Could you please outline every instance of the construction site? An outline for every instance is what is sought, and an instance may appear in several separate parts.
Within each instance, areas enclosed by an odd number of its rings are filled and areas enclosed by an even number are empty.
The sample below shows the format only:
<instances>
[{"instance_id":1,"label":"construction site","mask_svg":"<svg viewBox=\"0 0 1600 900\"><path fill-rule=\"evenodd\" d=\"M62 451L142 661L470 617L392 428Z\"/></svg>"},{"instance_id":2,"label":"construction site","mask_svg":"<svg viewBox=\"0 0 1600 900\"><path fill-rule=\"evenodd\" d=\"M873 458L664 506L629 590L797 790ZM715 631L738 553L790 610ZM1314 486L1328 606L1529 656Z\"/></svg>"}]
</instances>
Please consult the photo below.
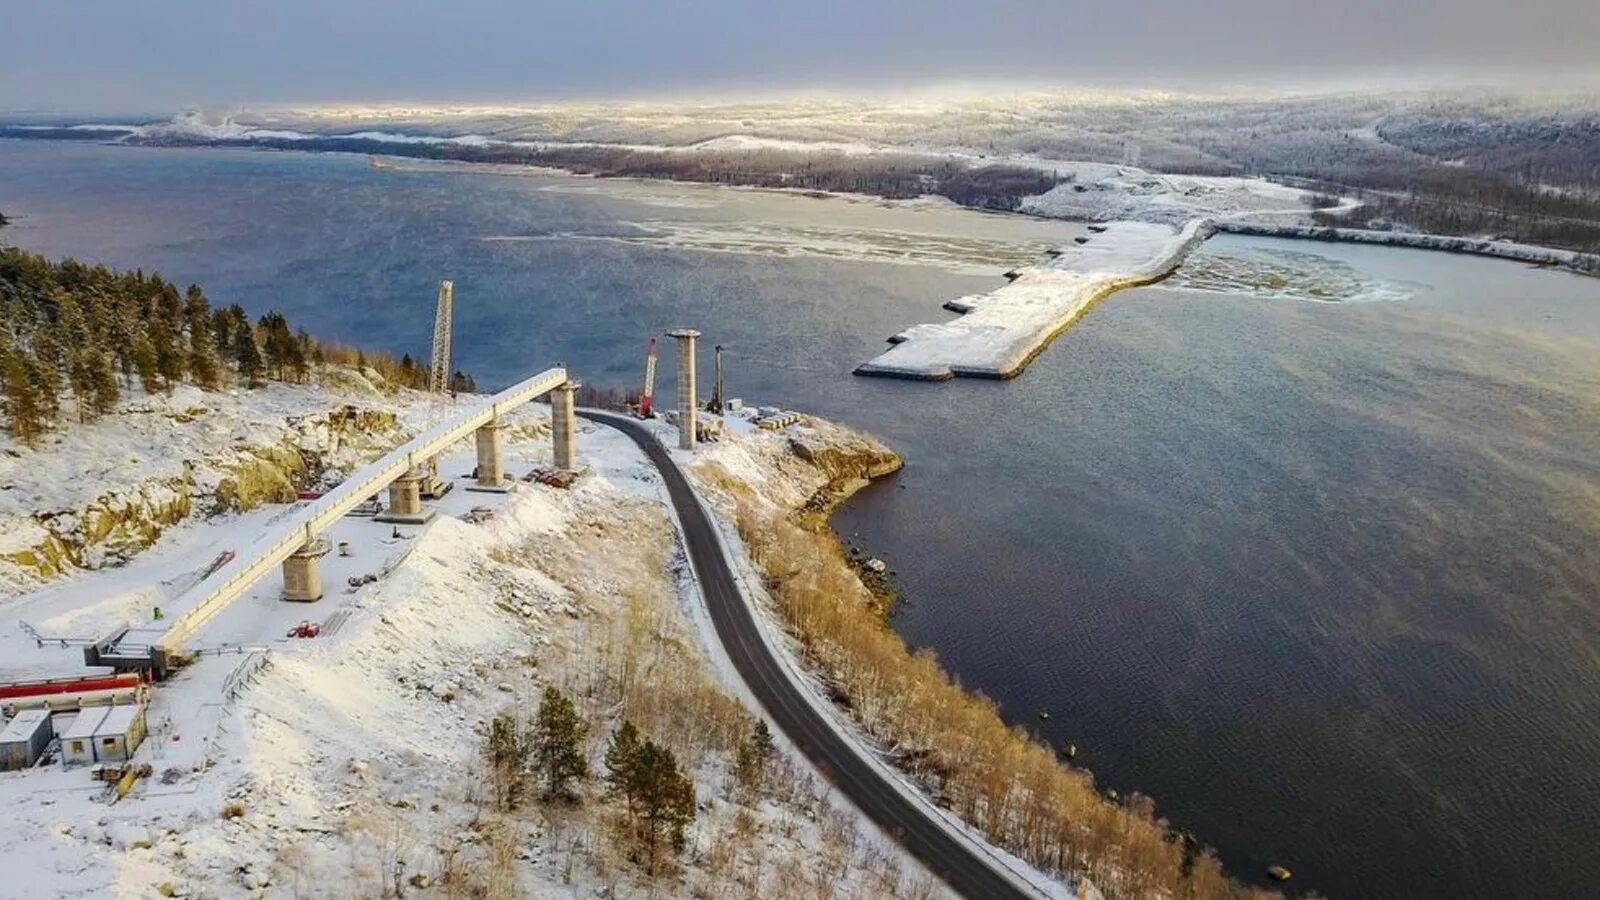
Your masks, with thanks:
<instances>
[{"instance_id":1,"label":"construction site","mask_svg":"<svg viewBox=\"0 0 1600 900\"><path fill-rule=\"evenodd\" d=\"M435 398L422 432L350 475L330 490L302 492L296 503L253 511L235 523L201 526L217 536L178 567L193 573L174 581L164 570L135 561L110 579L85 578L68 585L47 587L15 603L17 628L0 630L0 770L86 769L114 799L126 795L138 778L203 766L210 747L184 736L215 734L223 701L241 689L275 652L290 651L336 633L352 614L356 597L365 586L383 579L408 557L421 530L442 517L477 523L493 518L510 494L527 482L568 490L585 470L578 449L577 395L581 385L561 365L546 369L492 395L455 395L451 390L454 285L444 280L438 289L427 394ZM659 419L676 431L678 453L722 437L727 414L761 428L778 428L799 418L776 409L748 410L723 394L723 347L716 346L714 387L707 403L698 400L695 362L698 330L671 331L677 349L676 408L659 418L654 404L658 340L649 337L642 386L627 412L639 420ZM506 431L523 408L539 399L549 402L548 451L518 466L508 453ZM143 583L160 588L161 600L142 621L99 619L105 596ZM31 622L73 622L72 632L40 628ZM164 702L173 685L183 685L183 703Z\"/></svg>"}]
</instances>

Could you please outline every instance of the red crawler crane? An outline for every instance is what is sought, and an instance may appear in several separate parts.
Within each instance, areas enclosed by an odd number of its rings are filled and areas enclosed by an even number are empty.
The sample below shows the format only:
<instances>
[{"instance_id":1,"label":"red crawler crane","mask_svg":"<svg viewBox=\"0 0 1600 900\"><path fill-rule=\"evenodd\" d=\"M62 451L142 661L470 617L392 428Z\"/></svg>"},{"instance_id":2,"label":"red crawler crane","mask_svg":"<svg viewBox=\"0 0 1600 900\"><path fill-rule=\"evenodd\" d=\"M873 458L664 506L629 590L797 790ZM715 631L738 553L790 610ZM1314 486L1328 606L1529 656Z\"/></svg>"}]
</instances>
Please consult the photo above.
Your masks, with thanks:
<instances>
[{"instance_id":1,"label":"red crawler crane","mask_svg":"<svg viewBox=\"0 0 1600 900\"><path fill-rule=\"evenodd\" d=\"M638 417L642 419L653 418L653 396L657 363L657 341L653 335L648 341L647 362L643 387L638 406Z\"/></svg>"}]
</instances>

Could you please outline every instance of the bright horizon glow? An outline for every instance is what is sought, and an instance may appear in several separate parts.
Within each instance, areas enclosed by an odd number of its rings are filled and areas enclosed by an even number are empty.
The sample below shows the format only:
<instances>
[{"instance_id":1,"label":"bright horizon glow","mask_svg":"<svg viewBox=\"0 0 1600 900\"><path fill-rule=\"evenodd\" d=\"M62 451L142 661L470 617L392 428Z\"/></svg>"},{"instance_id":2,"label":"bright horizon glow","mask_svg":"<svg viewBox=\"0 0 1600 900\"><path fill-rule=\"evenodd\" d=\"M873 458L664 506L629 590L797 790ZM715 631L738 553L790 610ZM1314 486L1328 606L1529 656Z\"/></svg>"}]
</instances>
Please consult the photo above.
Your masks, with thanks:
<instances>
[{"instance_id":1,"label":"bright horizon glow","mask_svg":"<svg viewBox=\"0 0 1600 900\"><path fill-rule=\"evenodd\" d=\"M1316 93L1481 85L1537 91L1593 90L1600 82L1600 5L1588 0L1533 0L1514 6L1495 0L1213 0L1206 4L1168 0L1129 0L1116 4L1031 0L956 0L934 7L909 0L862 0L853 4L703 0L691 6L630 0L599 0L583 5L499 0L279 0L271 5L218 4L211 0L32 2L8 3L4 21L13 40L0 60L0 109L117 112L233 107L623 103L727 103L827 97L912 97L953 92L1154 91L1179 95Z\"/></svg>"}]
</instances>

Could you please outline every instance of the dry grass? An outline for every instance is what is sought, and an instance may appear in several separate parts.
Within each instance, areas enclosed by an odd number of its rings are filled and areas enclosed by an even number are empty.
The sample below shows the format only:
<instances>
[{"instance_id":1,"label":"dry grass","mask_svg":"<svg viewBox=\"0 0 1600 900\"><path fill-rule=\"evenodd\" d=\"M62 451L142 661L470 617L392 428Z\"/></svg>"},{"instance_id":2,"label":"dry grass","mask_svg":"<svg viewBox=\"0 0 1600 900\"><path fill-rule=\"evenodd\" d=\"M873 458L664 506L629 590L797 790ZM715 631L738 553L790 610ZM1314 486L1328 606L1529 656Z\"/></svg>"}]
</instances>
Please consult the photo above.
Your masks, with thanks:
<instances>
[{"instance_id":1,"label":"dry grass","mask_svg":"<svg viewBox=\"0 0 1600 900\"><path fill-rule=\"evenodd\" d=\"M942 670L931 651L912 654L878 614L833 536L809 530L735 486L722 483L736 502L736 525L764 576L784 623L800 641L809 665L820 671L848 702L854 716L874 737L899 751L904 765L993 842L1046 869L1087 876L1110 897L1234 898L1265 894L1227 879L1215 857L1206 852L1187 852L1145 797L1114 805L1098 794L1088 773L1059 764L1049 749L1006 725L989 699L961 688Z\"/></svg>"}]
</instances>

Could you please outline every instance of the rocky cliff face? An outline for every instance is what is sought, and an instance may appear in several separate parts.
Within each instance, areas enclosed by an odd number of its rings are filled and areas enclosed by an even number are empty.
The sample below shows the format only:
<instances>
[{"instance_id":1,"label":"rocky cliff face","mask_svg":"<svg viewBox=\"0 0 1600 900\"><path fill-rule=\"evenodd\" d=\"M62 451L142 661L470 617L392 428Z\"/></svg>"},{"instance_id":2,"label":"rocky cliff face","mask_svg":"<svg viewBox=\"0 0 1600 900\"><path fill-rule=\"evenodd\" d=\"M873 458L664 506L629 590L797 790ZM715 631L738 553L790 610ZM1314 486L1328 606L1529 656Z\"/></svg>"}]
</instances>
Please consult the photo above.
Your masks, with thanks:
<instances>
[{"instance_id":1,"label":"rocky cliff face","mask_svg":"<svg viewBox=\"0 0 1600 900\"><path fill-rule=\"evenodd\" d=\"M690 465L690 472L724 513L732 512L730 493L752 491L758 493L760 501L783 509L810 527L826 526L826 516L844 500L874 479L897 471L904 464L895 452L875 438L820 419L807 418L799 425L779 431L755 431L721 443L706 445Z\"/></svg>"},{"instance_id":2,"label":"rocky cliff face","mask_svg":"<svg viewBox=\"0 0 1600 900\"><path fill-rule=\"evenodd\" d=\"M826 517L840 503L875 479L898 471L903 465L901 458L886 446L874 439L837 426L830 425L820 429L815 427L790 436L787 449L797 459L813 468L824 480L797 511L808 516Z\"/></svg>"},{"instance_id":3,"label":"rocky cliff face","mask_svg":"<svg viewBox=\"0 0 1600 900\"><path fill-rule=\"evenodd\" d=\"M345 406L322 413L286 417L276 433L263 433L258 441L236 441L232 446L183 461L181 475L148 478L129 485L111 485L94 500L78 508L42 509L4 524L6 538L0 556L0 596L76 568L94 569L121 564L156 542L166 529L195 515L211 516L252 509L266 503L293 502L298 491L337 479L403 441L408 435L392 411Z\"/></svg>"}]
</instances>

